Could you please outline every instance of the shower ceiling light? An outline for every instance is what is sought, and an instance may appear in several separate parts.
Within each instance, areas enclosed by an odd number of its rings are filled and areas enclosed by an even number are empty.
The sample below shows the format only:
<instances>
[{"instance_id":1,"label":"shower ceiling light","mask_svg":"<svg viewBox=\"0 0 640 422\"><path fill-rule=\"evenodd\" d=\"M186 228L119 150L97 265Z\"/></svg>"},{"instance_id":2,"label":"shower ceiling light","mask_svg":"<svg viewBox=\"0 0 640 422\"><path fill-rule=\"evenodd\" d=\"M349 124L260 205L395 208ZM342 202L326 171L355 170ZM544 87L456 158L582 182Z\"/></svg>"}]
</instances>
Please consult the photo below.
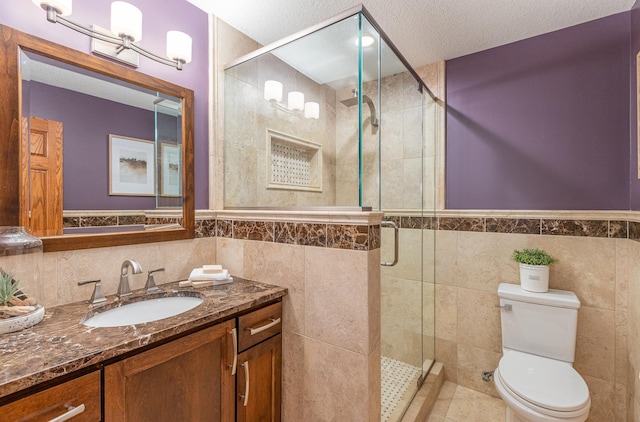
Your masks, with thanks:
<instances>
[{"instance_id":1,"label":"shower ceiling light","mask_svg":"<svg viewBox=\"0 0 640 422\"><path fill-rule=\"evenodd\" d=\"M95 27L89 28L62 17L71 14L72 8L72 0L33 0L33 3L45 10L47 21L57 23L93 38L92 51L137 67L139 54L153 60L182 70L183 64L190 62L192 57L192 41L190 35L177 31L168 31L167 36L167 59L146 50L133 43L142 39L142 13L137 7L122 1L114 1L111 6L111 32Z\"/></svg>"},{"instance_id":2,"label":"shower ceiling light","mask_svg":"<svg viewBox=\"0 0 640 422\"><path fill-rule=\"evenodd\" d=\"M289 92L287 96L287 105L286 107L280 103L283 97L283 85L281 82L273 80L266 80L264 87L264 99L270 102L274 108L288 113L292 113L308 119L319 119L319 103L315 102L305 102L303 92L293 91Z\"/></svg>"},{"instance_id":3,"label":"shower ceiling light","mask_svg":"<svg viewBox=\"0 0 640 422\"><path fill-rule=\"evenodd\" d=\"M365 35L361 37L362 41L362 46L364 47L368 47L374 44L375 40L372 36L366 35ZM360 42L360 38L356 38L355 43L356 46L359 46Z\"/></svg>"}]
</instances>

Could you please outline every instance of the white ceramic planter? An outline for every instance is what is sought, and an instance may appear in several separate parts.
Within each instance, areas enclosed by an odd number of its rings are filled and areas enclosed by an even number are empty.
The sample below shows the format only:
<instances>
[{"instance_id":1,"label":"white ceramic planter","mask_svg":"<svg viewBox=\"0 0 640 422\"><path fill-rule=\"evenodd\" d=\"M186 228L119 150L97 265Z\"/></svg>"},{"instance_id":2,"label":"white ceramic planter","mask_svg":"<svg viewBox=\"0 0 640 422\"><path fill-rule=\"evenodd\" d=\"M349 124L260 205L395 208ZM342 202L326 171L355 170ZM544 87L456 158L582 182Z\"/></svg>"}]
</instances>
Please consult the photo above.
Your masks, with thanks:
<instances>
[{"instance_id":1,"label":"white ceramic planter","mask_svg":"<svg viewBox=\"0 0 640 422\"><path fill-rule=\"evenodd\" d=\"M43 320L45 312L44 306L38 305L36 310L28 314L10 318L4 319L0 319L0 334L10 333L34 326Z\"/></svg>"},{"instance_id":2,"label":"white ceramic planter","mask_svg":"<svg viewBox=\"0 0 640 422\"><path fill-rule=\"evenodd\" d=\"M529 291L543 293L548 291L549 287L549 266L541 265L530 265L520 263L520 275L521 289Z\"/></svg>"}]
</instances>

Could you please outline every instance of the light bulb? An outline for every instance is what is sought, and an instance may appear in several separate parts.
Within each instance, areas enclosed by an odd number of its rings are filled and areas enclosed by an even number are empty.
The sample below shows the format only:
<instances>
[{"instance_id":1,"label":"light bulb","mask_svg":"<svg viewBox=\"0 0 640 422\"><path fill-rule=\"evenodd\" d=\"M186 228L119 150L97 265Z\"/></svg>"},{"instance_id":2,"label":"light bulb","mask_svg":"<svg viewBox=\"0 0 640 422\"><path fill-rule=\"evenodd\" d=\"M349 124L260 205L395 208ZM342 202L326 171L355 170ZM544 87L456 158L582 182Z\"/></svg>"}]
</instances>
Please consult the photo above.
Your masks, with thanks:
<instances>
[{"instance_id":1,"label":"light bulb","mask_svg":"<svg viewBox=\"0 0 640 422\"><path fill-rule=\"evenodd\" d=\"M302 92L292 91L288 93L288 106L289 110L303 110L304 108L304 95Z\"/></svg>"},{"instance_id":2,"label":"light bulb","mask_svg":"<svg viewBox=\"0 0 640 422\"><path fill-rule=\"evenodd\" d=\"M315 102L306 102L304 108L304 117L310 119L319 119L319 103Z\"/></svg>"},{"instance_id":3,"label":"light bulb","mask_svg":"<svg viewBox=\"0 0 640 422\"><path fill-rule=\"evenodd\" d=\"M128 3L121 1L116 1L111 4L111 32L118 37L126 36L132 41L140 41L142 37L142 12L136 7Z\"/></svg>"},{"instance_id":4,"label":"light bulb","mask_svg":"<svg viewBox=\"0 0 640 422\"><path fill-rule=\"evenodd\" d=\"M167 58L174 60L181 60L185 63L191 62L192 58L192 39L188 34L178 31L173 30L167 32Z\"/></svg>"},{"instance_id":5,"label":"light bulb","mask_svg":"<svg viewBox=\"0 0 640 422\"><path fill-rule=\"evenodd\" d=\"M282 99L283 91L283 84L277 81L273 80L266 80L264 88L264 96L265 100L269 101L273 100L279 103Z\"/></svg>"}]
</instances>

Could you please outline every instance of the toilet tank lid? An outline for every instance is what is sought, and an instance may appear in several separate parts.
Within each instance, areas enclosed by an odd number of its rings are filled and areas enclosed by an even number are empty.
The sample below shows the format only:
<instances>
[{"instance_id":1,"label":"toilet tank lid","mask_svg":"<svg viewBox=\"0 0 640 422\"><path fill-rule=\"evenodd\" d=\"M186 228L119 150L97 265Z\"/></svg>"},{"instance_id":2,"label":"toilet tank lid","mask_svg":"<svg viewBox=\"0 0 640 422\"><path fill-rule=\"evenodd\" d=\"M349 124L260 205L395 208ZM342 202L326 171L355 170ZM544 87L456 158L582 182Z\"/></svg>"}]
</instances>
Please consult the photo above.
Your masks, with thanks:
<instances>
[{"instance_id":1,"label":"toilet tank lid","mask_svg":"<svg viewBox=\"0 0 640 422\"><path fill-rule=\"evenodd\" d=\"M520 286L515 284L501 283L498 289L498 296L503 299L507 299L531 303L573 309L578 309L580 306L580 302L575 293L570 291L551 289L545 293L539 293L523 290Z\"/></svg>"}]
</instances>

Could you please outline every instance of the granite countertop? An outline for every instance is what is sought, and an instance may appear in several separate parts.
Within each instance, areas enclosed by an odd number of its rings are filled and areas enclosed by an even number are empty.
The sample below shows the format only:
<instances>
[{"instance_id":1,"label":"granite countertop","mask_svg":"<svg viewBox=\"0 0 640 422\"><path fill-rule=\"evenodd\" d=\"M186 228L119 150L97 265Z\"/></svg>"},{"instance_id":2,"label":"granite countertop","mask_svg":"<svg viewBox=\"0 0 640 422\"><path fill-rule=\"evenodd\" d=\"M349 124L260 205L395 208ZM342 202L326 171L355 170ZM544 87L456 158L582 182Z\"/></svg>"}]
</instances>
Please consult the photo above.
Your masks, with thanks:
<instances>
[{"instance_id":1,"label":"granite countertop","mask_svg":"<svg viewBox=\"0 0 640 422\"><path fill-rule=\"evenodd\" d=\"M178 334L231 317L238 313L282 297L287 293L288 289L235 277L231 284L198 288L178 288L178 282L161 285L164 292L152 294L157 297L179 294L204 297L203 303L195 308L176 316L148 323L118 327L100 328L88 327L81 324L89 311L94 312L139 300L145 294L136 290L133 295L120 303L114 296L109 296L107 302L93 306L83 302L64 305L46 309L44 320L34 327L17 332L0 335L0 402L3 397L35 385L78 370L96 365L139 348Z\"/></svg>"}]
</instances>

